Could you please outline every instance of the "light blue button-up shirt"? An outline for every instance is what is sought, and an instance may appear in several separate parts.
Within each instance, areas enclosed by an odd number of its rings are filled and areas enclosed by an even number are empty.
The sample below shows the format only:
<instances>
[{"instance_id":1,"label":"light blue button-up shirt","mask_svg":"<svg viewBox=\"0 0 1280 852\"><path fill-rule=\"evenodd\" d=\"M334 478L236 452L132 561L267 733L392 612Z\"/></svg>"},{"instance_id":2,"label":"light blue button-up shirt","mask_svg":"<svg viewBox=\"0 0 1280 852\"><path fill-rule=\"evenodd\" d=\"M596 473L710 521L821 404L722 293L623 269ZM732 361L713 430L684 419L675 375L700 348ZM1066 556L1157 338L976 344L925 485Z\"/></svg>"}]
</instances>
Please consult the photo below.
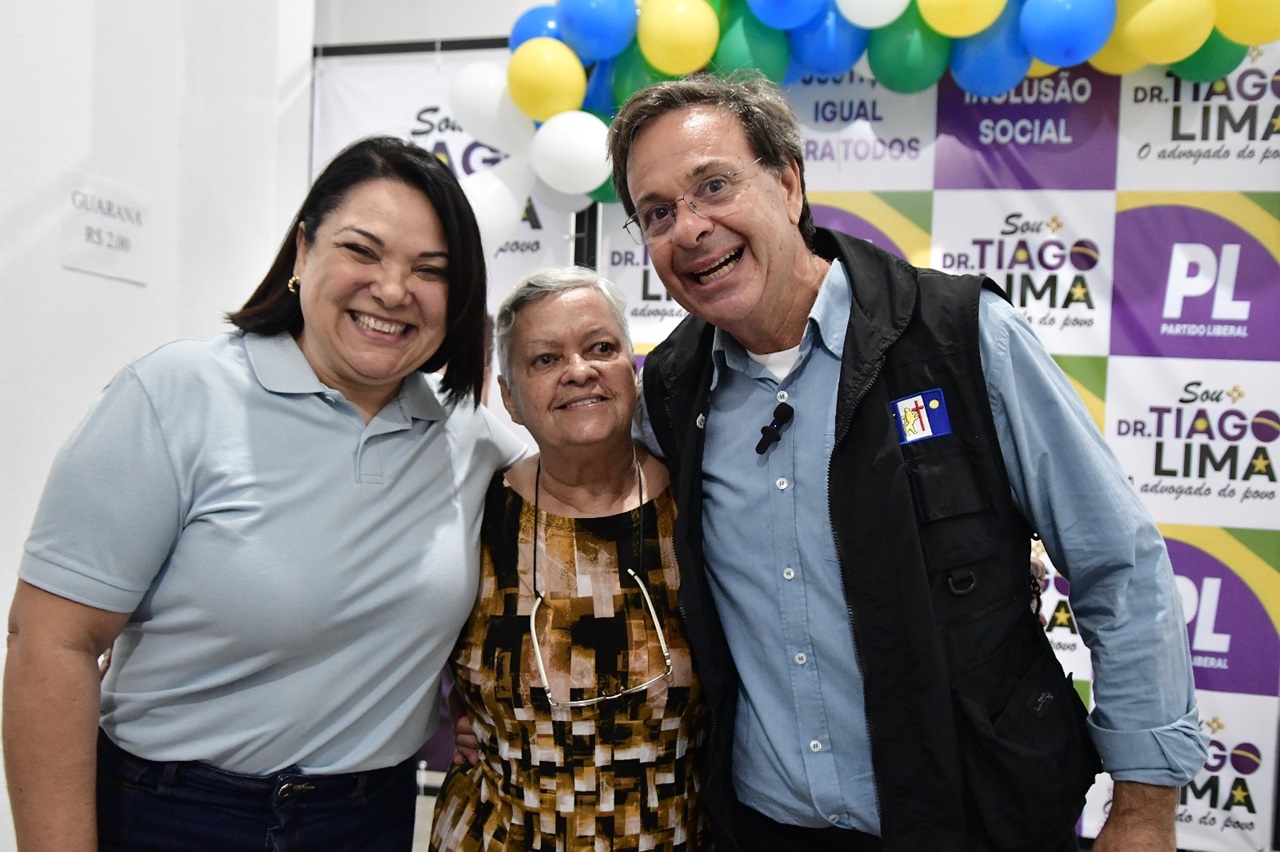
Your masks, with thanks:
<instances>
[{"instance_id":1,"label":"light blue button-up shirt","mask_svg":"<svg viewBox=\"0 0 1280 852\"><path fill-rule=\"evenodd\" d=\"M839 825L879 835L879 816L859 668L829 515L828 462L833 447L837 385L852 296L844 264L833 263L810 313L795 367L780 381L754 361L735 340L717 330L703 477L703 536L710 586L741 680L735 732L734 783L740 801L780 822L805 826ZM1169 785L1186 783L1203 764L1206 743L1198 725L1184 620L1163 541L1074 390L1022 318L999 296L983 291L979 307L980 347L984 376L1015 503L1036 528L1056 566L1070 573L1072 603L1079 628L1093 655L1096 707L1090 721L1094 740L1113 778ZM764 455L754 452L761 430L782 400L793 406L794 418ZM657 448L646 419L641 427L649 447Z\"/></svg>"}]
</instances>

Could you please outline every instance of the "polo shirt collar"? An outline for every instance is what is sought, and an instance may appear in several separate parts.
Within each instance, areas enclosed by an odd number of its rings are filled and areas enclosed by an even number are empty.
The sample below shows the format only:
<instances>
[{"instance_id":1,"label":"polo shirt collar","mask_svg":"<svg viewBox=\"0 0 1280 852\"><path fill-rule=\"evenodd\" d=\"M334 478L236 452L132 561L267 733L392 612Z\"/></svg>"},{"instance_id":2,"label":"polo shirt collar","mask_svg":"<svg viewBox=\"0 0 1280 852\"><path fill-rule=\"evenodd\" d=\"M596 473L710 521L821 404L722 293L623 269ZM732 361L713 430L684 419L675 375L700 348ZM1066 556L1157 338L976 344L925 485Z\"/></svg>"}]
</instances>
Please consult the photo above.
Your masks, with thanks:
<instances>
[{"instance_id":1,"label":"polo shirt collar","mask_svg":"<svg viewBox=\"0 0 1280 852\"><path fill-rule=\"evenodd\" d=\"M244 339L249 362L257 380L267 392L282 394L320 394L329 390L318 378L294 338L288 333L270 336L245 332ZM444 420L448 414L437 393L438 384L419 371L415 371L405 378L396 397L388 406L397 406L408 418L432 421Z\"/></svg>"}]
</instances>

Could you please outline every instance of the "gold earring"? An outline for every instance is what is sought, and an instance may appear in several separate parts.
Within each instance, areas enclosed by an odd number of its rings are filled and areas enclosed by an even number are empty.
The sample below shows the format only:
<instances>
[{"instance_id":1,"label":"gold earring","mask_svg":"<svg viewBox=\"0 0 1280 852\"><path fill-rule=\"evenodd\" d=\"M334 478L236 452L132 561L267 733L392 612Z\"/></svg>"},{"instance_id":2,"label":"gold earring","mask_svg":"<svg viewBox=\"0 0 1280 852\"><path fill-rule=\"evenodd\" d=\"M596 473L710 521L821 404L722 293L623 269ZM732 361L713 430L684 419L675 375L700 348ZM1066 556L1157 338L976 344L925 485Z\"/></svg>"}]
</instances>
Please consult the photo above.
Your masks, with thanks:
<instances>
[{"instance_id":1,"label":"gold earring","mask_svg":"<svg viewBox=\"0 0 1280 852\"><path fill-rule=\"evenodd\" d=\"M295 275L290 278L287 283L287 288L290 293L294 294L298 294L298 286L300 282L299 278Z\"/></svg>"}]
</instances>

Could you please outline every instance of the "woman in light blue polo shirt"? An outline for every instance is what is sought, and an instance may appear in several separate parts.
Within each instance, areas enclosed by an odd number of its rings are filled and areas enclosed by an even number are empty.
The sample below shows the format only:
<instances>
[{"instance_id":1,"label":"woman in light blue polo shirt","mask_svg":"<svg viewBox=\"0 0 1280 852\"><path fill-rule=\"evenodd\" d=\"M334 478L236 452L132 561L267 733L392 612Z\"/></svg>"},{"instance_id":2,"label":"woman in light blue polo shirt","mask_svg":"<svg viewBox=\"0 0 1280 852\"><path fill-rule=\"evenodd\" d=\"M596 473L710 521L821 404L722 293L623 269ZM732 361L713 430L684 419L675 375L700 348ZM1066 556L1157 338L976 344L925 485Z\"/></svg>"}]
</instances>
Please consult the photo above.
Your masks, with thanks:
<instances>
[{"instance_id":1,"label":"woman in light blue polo shirt","mask_svg":"<svg viewBox=\"0 0 1280 852\"><path fill-rule=\"evenodd\" d=\"M247 849L410 850L416 794L412 756L434 725L440 672L476 596L480 507L490 477L522 456L523 444L477 404L484 375L485 268L476 220L454 176L435 156L397 139L360 141L338 155L313 185L264 280L242 309L228 317L239 329L208 341L174 341L121 370L58 455L25 548L11 618L4 701L5 758L19 844L25 849ZM99 687L97 659L110 647L113 661Z\"/></svg>"}]
</instances>

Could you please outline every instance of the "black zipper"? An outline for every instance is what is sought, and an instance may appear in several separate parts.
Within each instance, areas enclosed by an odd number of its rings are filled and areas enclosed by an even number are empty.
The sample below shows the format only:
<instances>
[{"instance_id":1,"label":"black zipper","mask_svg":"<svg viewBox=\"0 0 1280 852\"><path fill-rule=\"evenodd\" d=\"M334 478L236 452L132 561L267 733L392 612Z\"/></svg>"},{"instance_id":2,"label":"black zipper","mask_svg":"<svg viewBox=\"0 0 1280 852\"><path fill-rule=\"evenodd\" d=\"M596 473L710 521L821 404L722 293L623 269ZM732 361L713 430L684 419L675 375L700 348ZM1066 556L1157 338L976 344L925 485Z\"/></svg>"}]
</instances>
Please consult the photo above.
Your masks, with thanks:
<instances>
[{"instance_id":1,"label":"black zipper","mask_svg":"<svg viewBox=\"0 0 1280 852\"><path fill-rule=\"evenodd\" d=\"M860 672L865 672L861 650L856 638L854 627L855 619L853 609L850 603L844 568L847 563L841 545L841 538L837 531L834 514L832 482L832 469L833 461L829 458L827 477L829 522L840 568L840 577L845 600L850 632L855 654L855 660ZM842 432L835 436L832 449L833 455L836 449L847 436L852 423L852 416L878 378L884 366L883 356L857 396L853 400L849 409L849 417ZM872 729L872 720L866 712L864 703L864 716L868 730L868 745L874 754L874 745L875 739ZM879 792L874 775L874 758L873 761L873 789L875 793L877 813L879 810ZM839 414L839 404L837 400L837 418Z\"/></svg>"}]
</instances>

